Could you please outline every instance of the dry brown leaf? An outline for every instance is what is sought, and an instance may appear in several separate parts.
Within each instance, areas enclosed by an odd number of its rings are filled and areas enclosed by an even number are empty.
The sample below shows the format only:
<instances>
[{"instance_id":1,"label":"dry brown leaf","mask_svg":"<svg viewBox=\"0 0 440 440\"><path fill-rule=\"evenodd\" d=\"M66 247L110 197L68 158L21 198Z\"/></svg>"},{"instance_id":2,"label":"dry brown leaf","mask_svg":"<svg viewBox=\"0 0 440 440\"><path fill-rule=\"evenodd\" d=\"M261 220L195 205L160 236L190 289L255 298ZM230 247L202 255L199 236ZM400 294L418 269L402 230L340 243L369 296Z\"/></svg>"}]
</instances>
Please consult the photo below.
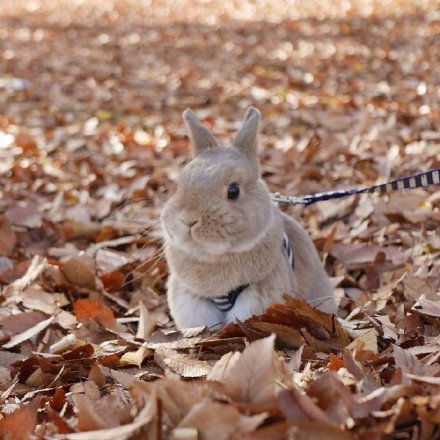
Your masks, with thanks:
<instances>
[{"instance_id":1,"label":"dry brown leaf","mask_svg":"<svg viewBox=\"0 0 440 440\"><path fill-rule=\"evenodd\" d=\"M113 250L101 248L97 250L95 258L96 260L97 268L102 274L118 273L117 270L131 261L130 255L126 253L118 252Z\"/></svg>"},{"instance_id":2,"label":"dry brown leaf","mask_svg":"<svg viewBox=\"0 0 440 440\"><path fill-rule=\"evenodd\" d=\"M120 385L126 389L128 389L134 384L138 381L133 375L125 373L121 371L115 370L109 370L109 375L116 383Z\"/></svg>"},{"instance_id":3,"label":"dry brown leaf","mask_svg":"<svg viewBox=\"0 0 440 440\"><path fill-rule=\"evenodd\" d=\"M37 412L40 401L40 397L37 397L31 402L18 409L11 414L7 415L4 419L0 420L0 432L7 438L11 440L23 440L29 438L32 433L34 433L37 421Z\"/></svg>"},{"instance_id":4,"label":"dry brown leaf","mask_svg":"<svg viewBox=\"0 0 440 440\"><path fill-rule=\"evenodd\" d=\"M56 315L54 323L56 323L66 330L72 330L77 326L78 322L77 318L72 314L63 310L59 311L57 315Z\"/></svg>"},{"instance_id":5,"label":"dry brown leaf","mask_svg":"<svg viewBox=\"0 0 440 440\"><path fill-rule=\"evenodd\" d=\"M331 425L319 424L309 421L303 421L299 422L295 422L291 424L292 427L289 431L291 436L296 440L321 440L325 438L327 440L354 440L358 438L355 435Z\"/></svg>"},{"instance_id":6,"label":"dry brown leaf","mask_svg":"<svg viewBox=\"0 0 440 440\"><path fill-rule=\"evenodd\" d=\"M127 365L134 365L140 368L142 363L144 360L151 352L150 350L143 346L140 346L136 351L128 352L124 353L121 357L120 360L120 365L124 366Z\"/></svg>"},{"instance_id":7,"label":"dry brown leaf","mask_svg":"<svg viewBox=\"0 0 440 440\"><path fill-rule=\"evenodd\" d=\"M169 439L172 440L199 440L198 430L194 428L190 428L180 427L179 428L175 428L171 433Z\"/></svg>"},{"instance_id":8,"label":"dry brown leaf","mask_svg":"<svg viewBox=\"0 0 440 440\"><path fill-rule=\"evenodd\" d=\"M393 345L393 355L395 362L396 368L400 368L402 375L402 383L408 383L407 375L410 374L420 376L424 376L430 370L434 369L433 373L437 373L440 369L438 367L426 366L413 354L406 350L396 345Z\"/></svg>"},{"instance_id":9,"label":"dry brown leaf","mask_svg":"<svg viewBox=\"0 0 440 440\"><path fill-rule=\"evenodd\" d=\"M139 323L137 332L135 337L142 339L146 339L152 334L156 324L143 302L140 302L139 317Z\"/></svg>"},{"instance_id":10,"label":"dry brown leaf","mask_svg":"<svg viewBox=\"0 0 440 440\"><path fill-rule=\"evenodd\" d=\"M47 266L47 262L46 258L36 255L32 260L25 274L20 278L19 278L9 285L5 290L5 295L13 295L23 290L31 283L38 278L43 271Z\"/></svg>"},{"instance_id":11,"label":"dry brown leaf","mask_svg":"<svg viewBox=\"0 0 440 440\"><path fill-rule=\"evenodd\" d=\"M307 388L307 393L317 404L331 421L337 426L349 426L350 418L353 415L356 404L355 400L349 388L342 383L337 374L330 372L325 372Z\"/></svg>"},{"instance_id":12,"label":"dry brown leaf","mask_svg":"<svg viewBox=\"0 0 440 440\"><path fill-rule=\"evenodd\" d=\"M298 348L304 345L305 341L301 334L299 330L284 325L266 322L253 322L252 326L262 331L269 333L275 333L278 340L289 347L294 348Z\"/></svg>"},{"instance_id":13,"label":"dry brown leaf","mask_svg":"<svg viewBox=\"0 0 440 440\"><path fill-rule=\"evenodd\" d=\"M50 346L49 349L50 353L61 353L75 346L78 340L77 339L76 335L72 334L68 334L58 341Z\"/></svg>"},{"instance_id":14,"label":"dry brown leaf","mask_svg":"<svg viewBox=\"0 0 440 440\"><path fill-rule=\"evenodd\" d=\"M254 339L266 335L269 331L278 335L277 331L280 331L280 338L295 347L302 346L306 339L310 346L318 351L328 352L332 350L341 350L350 343L350 339L337 318L312 307L303 300L297 299L285 294L285 304L275 304L271 306L261 315L252 317L245 321L246 326L257 329L264 329L262 335L255 332ZM219 332L220 337L228 337L245 333L245 327L237 324L230 324ZM292 329L287 331L286 327Z\"/></svg>"},{"instance_id":15,"label":"dry brown leaf","mask_svg":"<svg viewBox=\"0 0 440 440\"><path fill-rule=\"evenodd\" d=\"M102 282L104 287L107 292L113 292L123 290L125 281L125 274L119 271L114 271L112 272L108 272L100 275L100 279Z\"/></svg>"},{"instance_id":16,"label":"dry brown leaf","mask_svg":"<svg viewBox=\"0 0 440 440\"><path fill-rule=\"evenodd\" d=\"M95 263L93 259L85 255L80 256L71 258L60 267L63 274L69 282L75 285L93 290L96 288L95 271Z\"/></svg>"},{"instance_id":17,"label":"dry brown leaf","mask_svg":"<svg viewBox=\"0 0 440 440\"><path fill-rule=\"evenodd\" d=\"M39 211L38 205L32 202L23 202L7 210L5 214L10 223L15 225L20 226L31 228L36 228L41 225L42 217L41 213Z\"/></svg>"},{"instance_id":18,"label":"dry brown leaf","mask_svg":"<svg viewBox=\"0 0 440 440\"><path fill-rule=\"evenodd\" d=\"M214 390L218 392L218 387L213 388L213 382L186 382L174 378L170 378L165 380L161 380L153 383L149 383L142 381L136 381L131 388L130 391L134 398L139 399L146 394L149 396L156 393L161 403L162 410L171 423L171 427L177 426L194 405L196 403L212 395ZM219 397L226 396L226 392L217 394Z\"/></svg>"},{"instance_id":19,"label":"dry brown leaf","mask_svg":"<svg viewBox=\"0 0 440 440\"><path fill-rule=\"evenodd\" d=\"M229 362L225 370L223 382L232 387L235 391L239 401L251 403L258 403L274 397L276 381L275 355L274 347L275 335L269 337L252 342L233 362Z\"/></svg>"},{"instance_id":20,"label":"dry brown leaf","mask_svg":"<svg viewBox=\"0 0 440 440\"><path fill-rule=\"evenodd\" d=\"M54 321L55 317L54 316L42 321L30 328L25 331L14 336L10 339L8 343L3 344L3 348L10 348L14 347L23 342L37 335L46 328Z\"/></svg>"},{"instance_id":21,"label":"dry brown leaf","mask_svg":"<svg viewBox=\"0 0 440 440\"><path fill-rule=\"evenodd\" d=\"M173 371L184 377L202 377L207 375L211 370L210 365L205 361L201 361L190 355L184 354L168 348L159 347L155 351L155 360L163 369L169 368Z\"/></svg>"},{"instance_id":22,"label":"dry brown leaf","mask_svg":"<svg viewBox=\"0 0 440 440\"><path fill-rule=\"evenodd\" d=\"M295 387L289 390L284 390L279 393L277 398L280 409L284 414L287 420L295 421L312 420L318 423L335 426L334 422L329 418L326 414L307 394L303 393Z\"/></svg>"},{"instance_id":23,"label":"dry brown leaf","mask_svg":"<svg viewBox=\"0 0 440 440\"><path fill-rule=\"evenodd\" d=\"M207 376L207 380L218 381L223 381L226 373L229 368L231 368L234 363L238 360L240 356L240 352L234 352L236 353L230 351L223 355L214 365L212 369Z\"/></svg>"},{"instance_id":24,"label":"dry brown leaf","mask_svg":"<svg viewBox=\"0 0 440 440\"><path fill-rule=\"evenodd\" d=\"M0 327L4 330L9 334L12 335L23 332L29 329L45 319L46 315L40 312L23 312L3 318L0 322Z\"/></svg>"},{"instance_id":25,"label":"dry brown leaf","mask_svg":"<svg viewBox=\"0 0 440 440\"><path fill-rule=\"evenodd\" d=\"M95 383L99 389L102 389L106 384L106 377L102 370L103 366L102 368L99 364L94 364L91 369L88 376L89 381L91 381Z\"/></svg>"},{"instance_id":26,"label":"dry brown leaf","mask_svg":"<svg viewBox=\"0 0 440 440\"><path fill-rule=\"evenodd\" d=\"M77 382L71 386L70 391L73 395L79 395L84 396L93 404L101 399L101 394L99 389L96 383L90 380L81 382ZM85 406L87 403L86 401L81 401Z\"/></svg>"},{"instance_id":27,"label":"dry brown leaf","mask_svg":"<svg viewBox=\"0 0 440 440\"><path fill-rule=\"evenodd\" d=\"M427 299L422 296L418 298L417 302L412 309L416 310L421 313L431 316L440 317L440 301L435 301Z\"/></svg>"},{"instance_id":28,"label":"dry brown leaf","mask_svg":"<svg viewBox=\"0 0 440 440\"><path fill-rule=\"evenodd\" d=\"M99 302L91 300L77 300L74 305L74 311L76 318L80 321L85 323L90 322L95 322L105 327L110 328L116 328L116 320L114 316L113 312L110 308Z\"/></svg>"},{"instance_id":29,"label":"dry brown leaf","mask_svg":"<svg viewBox=\"0 0 440 440\"><path fill-rule=\"evenodd\" d=\"M152 421L156 414L157 410L157 405L155 397L153 395L143 409L139 413L132 422L112 428L89 431L78 433L66 434L61 437L56 437L70 440L127 440L133 437L136 432Z\"/></svg>"},{"instance_id":30,"label":"dry brown leaf","mask_svg":"<svg viewBox=\"0 0 440 440\"><path fill-rule=\"evenodd\" d=\"M185 349L194 347L198 343L203 339L197 336L193 337L185 337L182 331L173 331L165 333L161 330L157 330L146 340L144 344L147 348L154 349L160 348L181 349Z\"/></svg>"},{"instance_id":31,"label":"dry brown leaf","mask_svg":"<svg viewBox=\"0 0 440 440\"><path fill-rule=\"evenodd\" d=\"M93 238L102 230L102 225L98 223L88 221L84 222L72 220L68 219L62 226L62 230L64 235L67 240L83 237L88 238Z\"/></svg>"},{"instance_id":32,"label":"dry brown leaf","mask_svg":"<svg viewBox=\"0 0 440 440\"><path fill-rule=\"evenodd\" d=\"M65 434L74 432L74 431L66 421L65 419L60 416L58 412L49 407L46 411L47 411L48 419L56 428L56 433L61 434Z\"/></svg>"},{"instance_id":33,"label":"dry brown leaf","mask_svg":"<svg viewBox=\"0 0 440 440\"><path fill-rule=\"evenodd\" d=\"M344 360L339 358L333 354L331 353L330 352L329 359L329 370L337 372L340 368L344 368L345 367Z\"/></svg>"},{"instance_id":34,"label":"dry brown leaf","mask_svg":"<svg viewBox=\"0 0 440 440\"><path fill-rule=\"evenodd\" d=\"M181 334L186 338L193 338L198 336L201 335L206 328L206 326L202 326L198 327L186 328L180 330Z\"/></svg>"},{"instance_id":35,"label":"dry brown leaf","mask_svg":"<svg viewBox=\"0 0 440 440\"><path fill-rule=\"evenodd\" d=\"M102 429L106 428L105 423L95 410L94 404L86 395L80 394L73 394L73 399L77 412L77 426L80 431L90 431Z\"/></svg>"},{"instance_id":36,"label":"dry brown leaf","mask_svg":"<svg viewBox=\"0 0 440 440\"><path fill-rule=\"evenodd\" d=\"M365 331L362 335L353 340L347 347L349 349L355 349L359 347L366 351L371 351L377 354L378 352L377 331L374 329L370 329Z\"/></svg>"},{"instance_id":37,"label":"dry brown leaf","mask_svg":"<svg viewBox=\"0 0 440 440\"><path fill-rule=\"evenodd\" d=\"M380 411L385 404L389 405L389 401L394 401L403 396L410 396L416 392L416 390L410 386L399 384L387 388L383 387L376 389L367 395L356 398L356 404L353 411L353 416L357 418L362 418L366 417L374 411Z\"/></svg>"},{"instance_id":38,"label":"dry brown leaf","mask_svg":"<svg viewBox=\"0 0 440 440\"><path fill-rule=\"evenodd\" d=\"M374 317L374 319L380 322L383 333L383 337L385 338L389 338L395 341L396 340L398 339L399 331L399 330L396 325L392 323L389 316L387 315L379 315Z\"/></svg>"},{"instance_id":39,"label":"dry brown leaf","mask_svg":"<svg viewBox=\"0 0 440 440\"><path fill-rule=\"evenodd\" d=\"M196 403L181 422L178 427L196 428L202 438L208 440L226 440L230 438L233 433L239 436L256 429L266 418L265 414L250 417L241 415L237 409L232 406L219 403L207 399Z\"/></svg>"},{"instance_id":40,"label":"dry brown leaf","mask_svg":"<svg viewBox=\"0 0 440 440\"><path fill-rule=\"evenodd\" d=\"M10 224L8 220L4 217L0 215L0 255L7 256L11 254L14 248L17 241L15 233Z\"/></svg>"},{"instance_id":41,"label":"dry brown leaf","mask_svg":"<svg viewBox=\"0 0 440 440\"><path fill-rule=\"evenodd\" d=\"M22 303L25 308L33 310L37 310L42 312L48 315L55 315L59 308L65 306L70 303L66 299L66 298L63 294L51 293L46 292L38 288L34 288L30 287L22 293Z\"/></svg>"},{"instance_id":42,"label":"dry brown leaf","mask_svg":"<svg viewBox=\"0 0 440 440\"><path fill-rule=\"evenodd\" d=\"M440 384L440 377L426 376L415 375L408 372L407 377L410 379L416 382L420 382L433 385L439 386Z\"/></svg>"},{"instance_id":43,"label":"dry brown leaf","mask_svg":"<svg viewBox=\"0 0 440 440\"><path fill-rule=\"evenodd\" d=\"M408 256L405 252L393 247L367 246L362 244L352 243L338 243L333 246L331 250L331 254L345 265L350 266L375 262L378 254L381 253L385 255L386 259L396 264L401 264L407 260Z\"/></svg>"}]
</instances>

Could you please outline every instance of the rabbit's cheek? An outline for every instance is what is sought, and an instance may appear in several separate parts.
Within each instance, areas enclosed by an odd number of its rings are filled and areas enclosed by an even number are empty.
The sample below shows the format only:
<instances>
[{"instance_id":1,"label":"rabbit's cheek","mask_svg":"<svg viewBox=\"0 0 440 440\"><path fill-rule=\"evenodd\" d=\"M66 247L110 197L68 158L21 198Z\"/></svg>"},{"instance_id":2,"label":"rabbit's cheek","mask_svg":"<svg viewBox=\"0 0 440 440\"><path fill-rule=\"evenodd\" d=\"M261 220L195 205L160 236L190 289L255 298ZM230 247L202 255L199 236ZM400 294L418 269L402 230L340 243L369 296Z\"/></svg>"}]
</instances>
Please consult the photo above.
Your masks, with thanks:
<instances>
[{"instance_id":1,"label":"rabbit's cheek","mask_svg":"<svg viewBox=\"0 0 440 440\"><path fill-rule=\"evenodd\" d=\"M167 238L172 241L175 241L175 237L174 237L172 232L170 230L165 223L162 225L164 233Z\"/></svg>"}]
</instances>

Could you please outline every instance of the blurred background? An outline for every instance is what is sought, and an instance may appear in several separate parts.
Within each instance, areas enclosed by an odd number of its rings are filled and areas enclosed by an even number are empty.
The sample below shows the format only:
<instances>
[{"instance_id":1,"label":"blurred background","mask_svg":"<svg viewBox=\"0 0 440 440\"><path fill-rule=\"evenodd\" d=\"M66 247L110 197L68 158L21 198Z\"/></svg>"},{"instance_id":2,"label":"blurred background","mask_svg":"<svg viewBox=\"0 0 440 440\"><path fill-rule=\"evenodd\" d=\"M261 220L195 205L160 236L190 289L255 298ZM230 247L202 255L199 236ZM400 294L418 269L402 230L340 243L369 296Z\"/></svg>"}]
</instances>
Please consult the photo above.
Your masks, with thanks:
<instances>
[{"instance_id":1,"label":"blurred background","mask_svg":"<svg viewBox=\"0 0 440 440\"><path fill-rule=\"evenodd\" d=\"M121 0L1 0L0 11L0 207L14 227L22 227L17 244L24 262L34 254L65 255L65 239L78 249L86 249L91 243L158 226L157 215L174 186L175 175L187 158L187 140L180 112L191 106L221 140L229 141L249 104L258 107L262 113L261 155L263 176L273 191L295 195L373 183L440 166L440 43L440 2L435 0L310 0L306 1L232 0L219 1L199 0L159 1ZM394 202L385 204L387 197L368 196L304 208L288 208L306 224L320 250L327 256L335 241L412 245L422 222L429 235L437 232L438 201L432 188L427 192L394 193ZM334 275L345 271L327 259L328 269ZM365 285L378 287L378 278L371 277ZM397 234L392 221L397 221L403 236ZM416 211L424 202L427 212ZM356 281L366 274L356 271Z\"/></svg>"}]
</instances>

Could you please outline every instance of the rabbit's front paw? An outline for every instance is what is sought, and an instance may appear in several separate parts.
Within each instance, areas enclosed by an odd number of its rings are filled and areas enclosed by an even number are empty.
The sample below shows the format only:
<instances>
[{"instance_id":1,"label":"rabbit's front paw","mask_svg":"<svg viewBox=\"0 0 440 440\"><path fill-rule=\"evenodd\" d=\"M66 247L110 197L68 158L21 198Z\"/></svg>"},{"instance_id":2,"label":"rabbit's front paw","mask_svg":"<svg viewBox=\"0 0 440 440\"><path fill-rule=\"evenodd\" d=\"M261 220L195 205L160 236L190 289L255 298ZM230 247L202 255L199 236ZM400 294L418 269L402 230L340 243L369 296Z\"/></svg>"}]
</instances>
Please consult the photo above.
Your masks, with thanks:
<instances>
[{"instance_id":1,"label":"rabbit's front paw","mask_svg":"<svg viewBox=\"0 0 440 440\"><path fill-rule=\"evenodd\" d=\"M195 295L183 287L177 287L168 291L168 300L171 314L175 322L177 328L188 328L205 326L211 330L214 330L222 326L225 318L223 313L215 306L213 302L208 299Z\"/></svg>"}]
</instances>

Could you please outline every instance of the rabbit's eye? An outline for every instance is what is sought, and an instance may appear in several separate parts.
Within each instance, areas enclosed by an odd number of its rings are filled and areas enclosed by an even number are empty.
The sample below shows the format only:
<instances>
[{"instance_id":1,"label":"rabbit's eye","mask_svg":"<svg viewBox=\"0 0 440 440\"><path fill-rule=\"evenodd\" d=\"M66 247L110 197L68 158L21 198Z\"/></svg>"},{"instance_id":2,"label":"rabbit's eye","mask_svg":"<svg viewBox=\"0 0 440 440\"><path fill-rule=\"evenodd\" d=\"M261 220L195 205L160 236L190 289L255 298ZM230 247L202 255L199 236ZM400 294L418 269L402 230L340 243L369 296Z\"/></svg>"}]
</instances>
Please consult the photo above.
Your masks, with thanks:
<instances>
[{"instance_id":1,"label":"rabbit's eye","mask_svg":"<svg viewBox=\"0 0 440 440\"><path fill-rule=\"evenodd\" d=\"M228 190L228 199L233 200L234 200L238 199L240 192L239 184L235 182L233 182L229 185Z\"/></svg>"}]
</instances>

